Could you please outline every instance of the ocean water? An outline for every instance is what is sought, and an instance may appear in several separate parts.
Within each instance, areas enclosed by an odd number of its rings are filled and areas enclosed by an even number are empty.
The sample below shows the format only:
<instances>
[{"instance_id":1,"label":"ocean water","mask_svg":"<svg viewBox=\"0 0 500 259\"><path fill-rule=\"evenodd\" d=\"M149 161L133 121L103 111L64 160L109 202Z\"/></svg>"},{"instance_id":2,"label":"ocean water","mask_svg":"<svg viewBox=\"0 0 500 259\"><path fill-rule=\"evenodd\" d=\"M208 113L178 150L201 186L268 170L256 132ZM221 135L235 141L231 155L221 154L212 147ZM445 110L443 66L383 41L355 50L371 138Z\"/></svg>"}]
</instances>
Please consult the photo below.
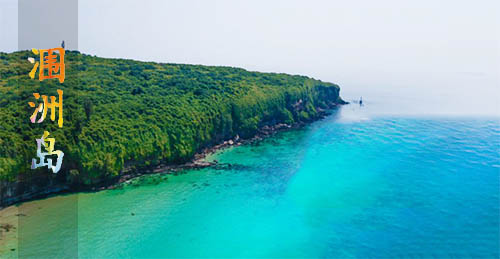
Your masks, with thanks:
<instances>
[{"instance_id":1,"label":"ocean water","mask_svg":"<svg viewBox=\"0 0 500 259\"><path fill-rule=\"evenodd\" d=\"M500 123L496 118L453 118L374 115L368 111L369 105L362 107L352 104L335 111L328 117L301 129L283 132L254 144L230 148L209 157L225 165L219 168L186 171L178 175L152 175L137 179L120 189L60 196L26 203L17 208L26 215L19 217L17 250L8 252L3 256L36 257L52 257L77 256L81 258L154 257L291 257L362 258L412 257L427 258L499 258Z\"/></svg>"}]
</instances>

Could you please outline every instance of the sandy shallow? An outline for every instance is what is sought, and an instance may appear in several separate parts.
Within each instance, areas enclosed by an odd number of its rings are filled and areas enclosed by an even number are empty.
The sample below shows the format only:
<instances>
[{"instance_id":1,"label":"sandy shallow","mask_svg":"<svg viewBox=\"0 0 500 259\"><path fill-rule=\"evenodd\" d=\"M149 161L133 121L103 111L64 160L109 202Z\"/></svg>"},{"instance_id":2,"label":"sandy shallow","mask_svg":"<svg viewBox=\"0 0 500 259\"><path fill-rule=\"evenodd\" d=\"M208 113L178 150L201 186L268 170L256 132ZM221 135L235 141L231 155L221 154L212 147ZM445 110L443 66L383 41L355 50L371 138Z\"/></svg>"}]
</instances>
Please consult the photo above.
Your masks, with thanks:
<instances>
[{"instance_id":1,"label":"sandy shallow","mask_svg":"<svg viewBox=\"0 0 500 259\"><path fill-rule=\"evenodd\" d=\"M19 206L14 205L1 210L0 211L0 226L3 226L0 229L0 254L2 257L7 256L7 258L17 257L18 241L17 243L18 237L19 221L19 217L23 216L18 212L20 211ZM5 226L8 225L13 226L6 232Z\"/></svg>"},{"instance_id":2,"label":"sandy shallow","mask_svg":"<svg viewBox=\"0 0 500 259\"><path fill-rule=\"evenodd\" d=\"M58 221L56 217L50 213L60 211L64 208L68 208L74 210L78 207L75 204L78 195L61 195L27 202L10 206L0 210L0 241L0 258L19 258L19 245L23 235L27 240L41 234L45 231L52 231L46 227L53 227L53 221ZM47 222L46 226L40 226L39 221ZM9 231L6 231L5 226L9 225ZM32 228L37 224L38 228Z\"/></svg>"}]
</instances>

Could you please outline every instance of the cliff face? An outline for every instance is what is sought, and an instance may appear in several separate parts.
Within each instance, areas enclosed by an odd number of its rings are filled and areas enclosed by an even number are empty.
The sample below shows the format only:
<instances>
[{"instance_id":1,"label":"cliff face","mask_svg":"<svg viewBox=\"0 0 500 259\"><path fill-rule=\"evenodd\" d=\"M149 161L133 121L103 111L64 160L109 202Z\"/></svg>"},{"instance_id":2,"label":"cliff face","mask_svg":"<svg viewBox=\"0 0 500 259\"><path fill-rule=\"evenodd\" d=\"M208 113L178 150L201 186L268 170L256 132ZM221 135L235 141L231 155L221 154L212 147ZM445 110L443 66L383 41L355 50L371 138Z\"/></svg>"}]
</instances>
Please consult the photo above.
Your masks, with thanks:
<instances>
[{"instance_id":1,"label":"cliff face","mask_svg":"<svg viewBox=\"0 0 500 259\"><path fill-rule=\"evenodd\" d=\"M94 185L109 181L122 174L125 167L128 172L139 171L160 164L182 163L188 161L199 150L239 135L244 138L253 136L259 128L280 123L290 124L309 121L319 117L320 110L344 103L339 96L339 86L306 77L280 74L250 72L239 68L155 63L127 60L98 58L74 52L66 52L66 80L61 84L55 80L38 81L29 79L28 74L33 66L25 60L32 54L26 51L8 54L0 53L0 112L5 118L0 124L0 206L39 194ZM33 92L55 96L57 88L64 90L64 126L60 128L47 117L43 123L33 124L28 120L34 109L28 106L28 102L34 101ZM36 157L36 141L46 129L56 140L55 149L65 152L62 169L56 174L49 172L46 167L30 170L31 159Z\"/></svg>"}]
</instances>

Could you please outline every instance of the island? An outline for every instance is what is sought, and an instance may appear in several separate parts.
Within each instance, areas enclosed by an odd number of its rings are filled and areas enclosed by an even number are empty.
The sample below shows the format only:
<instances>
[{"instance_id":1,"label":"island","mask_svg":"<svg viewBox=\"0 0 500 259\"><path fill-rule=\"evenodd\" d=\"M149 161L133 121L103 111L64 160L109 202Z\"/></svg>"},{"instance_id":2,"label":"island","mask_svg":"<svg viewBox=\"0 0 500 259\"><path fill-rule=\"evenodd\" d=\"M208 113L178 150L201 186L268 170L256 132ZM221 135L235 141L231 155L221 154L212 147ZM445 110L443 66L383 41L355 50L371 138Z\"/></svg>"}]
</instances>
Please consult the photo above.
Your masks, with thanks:
<instances>
[{"instance_id":1,"label":"island","mask_svg":"<svg viewBox=\"0 0 500 259\"><path fill-rule=\"evenodd\" d=\"M66 51L66 80L61 84L55 80L40 81L29 78L28 74L33 65L26 60L33 55L29 50L10 53L0 53L0 110L2 117L0 124L0 207L47 194L64 191L77 191L112 185L125 176L146 172L156 172L161 168L189 163L195 156L206 149L251 138L258 134L309 122L318 119L328 110L346 102L341 99L338 85L298 75L252 72L242 68L147 62L122 59L102 58L73 51ZM34 100L33 93L55 95L58 88L64 90L64 127L60 128L53 122L49 120L39 124L30 122L29 117L34 111L27 103ZM34 170L30 168L32 158L36 157L36 141L45 130L50 131L51 136L55 138L57 148L64 151L64 161L61 169L56 175L43 167Z\"/></svg>"}]
</instances>

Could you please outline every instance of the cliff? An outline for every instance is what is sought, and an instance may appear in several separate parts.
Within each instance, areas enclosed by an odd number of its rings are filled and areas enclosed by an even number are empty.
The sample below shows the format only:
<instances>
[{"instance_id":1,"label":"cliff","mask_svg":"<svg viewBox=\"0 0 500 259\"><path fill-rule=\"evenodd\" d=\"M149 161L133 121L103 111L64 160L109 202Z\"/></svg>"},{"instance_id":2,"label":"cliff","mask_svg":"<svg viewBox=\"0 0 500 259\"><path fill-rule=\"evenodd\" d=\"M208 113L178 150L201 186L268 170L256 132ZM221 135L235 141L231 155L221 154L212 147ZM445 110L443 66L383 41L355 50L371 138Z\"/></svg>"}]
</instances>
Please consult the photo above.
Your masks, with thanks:
<instances>
[{"instance_id":1,"label":"cliff","mask_svg":"<svg viewBox=\"0 0 500 259\"><path fill-rule=\"evenodd\" d=\"M8 54L0 52L0 112L2 116L0 123L0 206L38 195L66 189L72 190L109 181L127 172L139 171L161 164L179 164L190 160L199 150L238 136L245 138L252 137L261 127L284 123L291 124L310 121L318 117L321 110L344 103L339 96L339 87L334 84L295 75L253 72L238 68L144 62L120 59L108 59L82 54L76 51L66 51L66 79L62 84L55 80L40 81L29 79L28 74L32 67L27 58L35 55L27 50ZM57 127L57 121L51 121L48 116L43 123L31 123L29 119L35 109L28 106L28 101L36 102L33 93L57 96L57 89L64 90L63 101L64 124L62 128ZM31 170L31 159L36 157L36 139L40 137L46 129L56 139L55 149L65 152L62 169L55 175L44 167Z\"/></svg>"}]
</instances>

